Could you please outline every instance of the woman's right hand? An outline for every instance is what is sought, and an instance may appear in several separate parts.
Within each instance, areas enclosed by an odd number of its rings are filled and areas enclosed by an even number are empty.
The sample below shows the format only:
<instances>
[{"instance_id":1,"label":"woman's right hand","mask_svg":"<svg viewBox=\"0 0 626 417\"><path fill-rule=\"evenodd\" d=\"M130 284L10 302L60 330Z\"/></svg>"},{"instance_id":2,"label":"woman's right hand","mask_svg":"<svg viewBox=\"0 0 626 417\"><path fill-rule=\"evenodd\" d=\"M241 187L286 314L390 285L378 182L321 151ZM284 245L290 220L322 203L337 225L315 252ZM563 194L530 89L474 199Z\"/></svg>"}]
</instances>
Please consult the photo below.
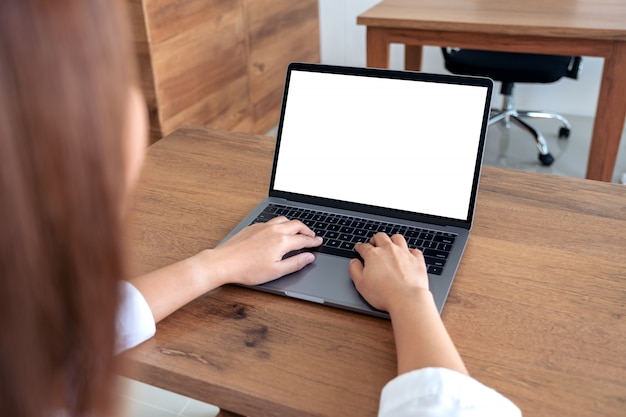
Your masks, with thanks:
<instances>
[{"instance_id":1,"label":"woman's right hand","mask_svg":"<svg viewBox=\"0 0 626 417\"><path fill-rule=\"evenodd\" d=\"M379 232L369 242L357 245L355 249L364 260L364 264L356 258L351 261L349 271L357 289L372 306L388 312L392 321L397 354L398 374L428 367L443 367L467 374L467 370L441 320L432 295L428 289L428 277L423 255L419 250L409 249L405 240L401 235L388 236Z\"/></svg>"},{"instance_id":2,"label":"woman's right hand","mask_svg":"<svg viewBox=\"0 0 626 417\"><path fill-rule=\"evenodd\" d=\"M356 245L355 249L363 259L365 264L357 259L352 259L349 268L350 275L354 282L357 289L368 302L376 308L386 311L396 302L404 296L422 290L428 291L428 277L423 255L419 250L409 248L403 236L399 235L389 236L383 233L378 233L367 243L360 243Z\"/></svg>"}]
</instances>

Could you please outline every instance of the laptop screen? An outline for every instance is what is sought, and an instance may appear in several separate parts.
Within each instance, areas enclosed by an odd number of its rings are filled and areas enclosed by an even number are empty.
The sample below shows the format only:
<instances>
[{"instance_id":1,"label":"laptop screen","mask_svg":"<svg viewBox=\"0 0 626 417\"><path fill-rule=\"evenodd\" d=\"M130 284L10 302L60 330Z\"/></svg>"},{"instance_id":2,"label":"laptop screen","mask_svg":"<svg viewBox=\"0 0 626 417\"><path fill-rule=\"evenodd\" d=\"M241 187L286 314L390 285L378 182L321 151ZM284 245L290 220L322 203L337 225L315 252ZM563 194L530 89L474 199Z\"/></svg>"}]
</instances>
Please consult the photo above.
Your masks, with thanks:
<instances>
[{"instance_id":1,"label":"laptop screen","mask_svg":"<svg viewBox=\"0 0 626 417\"><path fill-rule=\"evenodd\" d=\"M470 216L469 209L476 169L481 169L478 159L489 88L484 85L471 85L408 79L310 71L293 69L290 73L279 134L279 149L275 163L274 190L399 210L465 221Z\"/></svg>"}]
</instances>

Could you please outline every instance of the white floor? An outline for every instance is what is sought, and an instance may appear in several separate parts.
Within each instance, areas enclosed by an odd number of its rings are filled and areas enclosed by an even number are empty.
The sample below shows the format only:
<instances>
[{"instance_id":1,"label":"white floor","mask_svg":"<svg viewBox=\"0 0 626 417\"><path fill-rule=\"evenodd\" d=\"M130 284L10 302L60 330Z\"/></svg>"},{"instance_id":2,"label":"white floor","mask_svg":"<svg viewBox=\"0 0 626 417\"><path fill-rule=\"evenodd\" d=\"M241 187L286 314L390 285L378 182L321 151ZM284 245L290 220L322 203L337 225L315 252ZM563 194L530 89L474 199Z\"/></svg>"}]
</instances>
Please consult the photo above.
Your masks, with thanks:
<instances>
[{"instance_id":1,"label":"white floor","mask_svg":"<svg viewBox=\"0 0 626 417\"><path fill-rule=\"evenodd\" d=\"M204 403L136 381L122 377L118 377L118 391L119 401L121 408L120 416L125 417L215 417L219 411L218 407Z\"/></svg>"},{"instance_id":2,"label":"white floor","mask_svg":"<svg viewBox=\"0 0 626 417\"><path fill-rule=\"evenodd\" d=\"M528 133L513 125L510 130L505 129L503 122L490 126L484 156L484 164L505 167L522 170L581 178L585 176L593 126L593 119L589 117L566 116L572 125L571 136L567 139L558 139L558 132L561 124L556 120L542 119L527 119L535 128L539 129L546 139L550 151L555 158L555 162L549 167L542 166L537 157L538 152L533 139ZM626 171L626 130L623 134L613 176L612 182L619 182Z\"/></svg>"},{"instance_id":3,"label":"white floor","mask_svg":"<svg viewBox=\"0 0 626 417\"><path fill-rule=\"evenodd\" d=\"M501 124L490 127L485 150L484 164L530 171L583 178L585 174L593 122L592 118L568 116L572 127L570 139L558 139L559 123L553 120L534 120L530 122L544 134L551 152L556 159L551 167L543 167L537 159L538 153L531 136L514 126L508 132ZM119 396L123 411L122 415L128 417L215 417L219 411L217 407L194 400L135 381L120 377ZM612 181L617 183L626 172L626 133L622 137L621 145ZM268 133L275 134L275 130Z\"/></svg>"}]
</instances>

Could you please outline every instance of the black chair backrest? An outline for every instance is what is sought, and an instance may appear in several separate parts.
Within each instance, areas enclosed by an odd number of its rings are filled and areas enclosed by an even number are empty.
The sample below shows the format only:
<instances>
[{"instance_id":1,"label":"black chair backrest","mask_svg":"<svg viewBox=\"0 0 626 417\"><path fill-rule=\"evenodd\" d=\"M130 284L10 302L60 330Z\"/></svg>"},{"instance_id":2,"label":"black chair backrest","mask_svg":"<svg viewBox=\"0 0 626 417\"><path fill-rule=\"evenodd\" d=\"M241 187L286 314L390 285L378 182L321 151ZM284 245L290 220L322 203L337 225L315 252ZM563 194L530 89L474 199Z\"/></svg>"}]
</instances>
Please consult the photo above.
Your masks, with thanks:
<instances>
[{"instance_id":1,"label":"black chair backrest","mask_svg":"<svg viewBox=\"0 0 626 417\"><path fill-rule=\"evenodd\" d=\"M582 66L582 58L578 56L573 56L569 61L564 73L563 71L563 66L559 67L561 72L561 76L563 76L574 79L578 79ZM450 49L459 50L455 48L442 47L441 49L444 59L447 63L446 68L449 64L456 68L462 67L466 67L463 70L467 70L466 64L461 63L460 65L458 59L453 58L454 53L451 53ZM483 51L482 56L490 56L489 51ZM495 70L490 68L485 75L487 75ZM531 56L536 59L537 54L532 54ZM480 51L467 51L470 53L475 52L480 53ZM510 56L518 53L507 53ZM563 60L558 61L563 65ZM558 57L558 55L552 55L552 57ZM506 70L510 73L511 69ZM524 55L523 53L519 53L519 55ZM475 67L473 64L470 68ZM500 62L497 59L496 62ZM479 72L478 74L483 75Z\"/></svg>"},{"instance_id":2,"label":"black chair backrest","mask_svg":"<svg viewBox=\"0 0 626 417\"><path fill-rule=\"evenodd\" d=\"M582 67L582 57L578 56L574 57L565 75L566 77L574 79L578 79L578 76Z\"/></svg>"}]
</instances>

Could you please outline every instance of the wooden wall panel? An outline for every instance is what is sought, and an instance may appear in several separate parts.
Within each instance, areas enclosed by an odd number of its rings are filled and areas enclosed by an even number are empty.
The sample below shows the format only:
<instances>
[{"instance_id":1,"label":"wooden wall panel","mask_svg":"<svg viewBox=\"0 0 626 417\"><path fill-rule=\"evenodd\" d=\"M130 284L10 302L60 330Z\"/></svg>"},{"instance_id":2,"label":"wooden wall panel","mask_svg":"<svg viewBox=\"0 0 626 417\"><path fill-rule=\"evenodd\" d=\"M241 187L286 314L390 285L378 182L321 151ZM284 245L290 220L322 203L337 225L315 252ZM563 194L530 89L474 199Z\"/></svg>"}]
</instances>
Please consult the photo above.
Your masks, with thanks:
<instances>
[{"instance_id":1,"label":"wooden wall panel","mask_svg":"<svg viewBox=\"0 0 626 417\"><path fill-rule=\"evenodd\" d=\"M165 41L153 44L152 51L153 66L155 75L157 97L160 104L160 113L163 130L170 131L174 119L188 120L192 124L204 125L210 123L214 115L194 113L190 112L190 107L207 100L222 89L232 88L231 84L243 87L234 98L244 101L248 90L245 81L247 77L247 64L245 38L240 18L231 25L213 32L213 26L201 24ZM223 107L227 107L227 103L223 103Z\"/></svg>"},{"instance_id":2,"label":"wooden wall panel","mask_svg":"<svg viewBox=\"0 0 626 417\"><path fill-rule=\"evenodd\" d=\"M245 116L247 89L246 37L240 2L236 1L160 0L145 0L147 25L149 33L156 94L159 108L159 119L163 136L183 125L211 125L214 120L222 120L222 128L232 127L224 124L224 113L232 110L232 116L238 115ZM232 125L238 125L240 121L231 117Z\"/></svg>"},{"instance_id":3,"label":"wooden wall panel","mask_svg":"<svg viewBox=\"0 0 626 417\"><path fill-rule=\"evenodd\" d=\"M210 26L212 31L216 32L223 28L232 26L233 22L240 19L240 0L143 0L146 10L146 14L149 18L150 38L152 42L158 43L178 35L183 32L199 26Z\"/></svg>"},{"instance_id":4,"label":"wooden wall panel","mask_svg":"<svg viewBox=\"0 0 626 417\"><path fill-rule=\"evenodd\" d=\"M155 141L179 127L187 125L205 125L218 128L264 134L277 123L286 65L292 61L318 62L320 57L318 3L314 0L128 0L140 67L143 87L150 115L151 141Z\"/></svg>"},{"instance_id":5,"label":"wooden wall panel","mask_svg":"<svg viewBox=\"0 0 626 417\"><path fill-rule=\"evenodd\" d=\"M132 32L134 39L134 46L136 51L138 62L140 82L146 102L148 112L150 128L149 134L151 142L159 139L162 135L162 131L158 111L158 106L155 88L148 36L145 24L145 17L143 7L142 0L129 0L128 5L129 15Z\"/></svg>"},{"instance_id":6,"label":"wooden wall panel","mask_svg":"<svg viewBox=\"0 0 626 417\"><path fill-rule=\"evenodd\" d=\"M250 98L256 133L265 133L278 122L286 69L288 64L293 61L320 62L320 38L317 0L300 0L296 2L289 0L244 0L247 17L250 55L248 62L248 71L250 87Z\"/></svg>"}]
</instances>

